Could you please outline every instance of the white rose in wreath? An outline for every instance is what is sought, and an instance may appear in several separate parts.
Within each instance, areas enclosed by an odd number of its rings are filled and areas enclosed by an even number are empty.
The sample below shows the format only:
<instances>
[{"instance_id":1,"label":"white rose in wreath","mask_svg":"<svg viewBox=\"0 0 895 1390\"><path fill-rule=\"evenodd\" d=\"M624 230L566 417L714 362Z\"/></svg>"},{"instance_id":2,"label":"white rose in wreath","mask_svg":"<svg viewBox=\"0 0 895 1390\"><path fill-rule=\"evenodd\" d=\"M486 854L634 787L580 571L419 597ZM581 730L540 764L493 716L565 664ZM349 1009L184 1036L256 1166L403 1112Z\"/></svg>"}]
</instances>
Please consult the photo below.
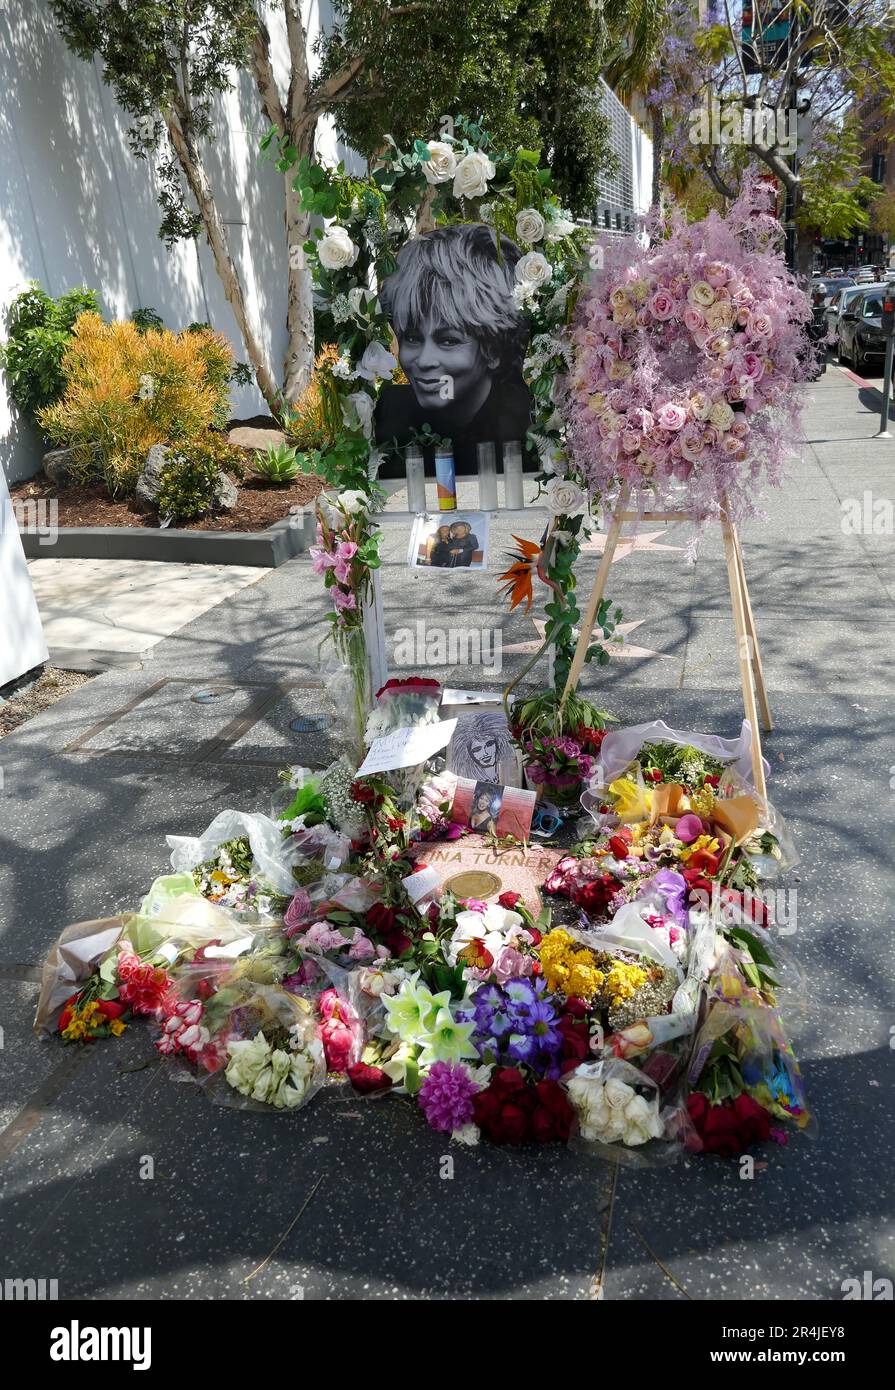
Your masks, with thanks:
<instances>
[{"instance_id":1,"label":"white rose in wreath","mask_svg":"<svg viewBox=\"0 0 895 1390\"><path fill-rule=\"evenodd\" d=\"M716 299L715 291L707 281L697 281L688 289L687 299L690 304L700 308L705 308L713 304Z\"/></svg>"},{"instance_id":2,"label":"white rose in wreath","mask_svg":"<svg viewBox=\"0 0 895 1390\"><path fill-rule=\"evenodd\" d=\"M548 242L553 243L571 235L576 229L576 225L574 221L561 217L553 220L549 225L546 233Z\"/></svg>"},{"instance_id":3,"label":"white rose in wreath","mask_svg":"<svg viewBox=\"0 0 895 1390\"><path fill-rule=\"evenodd\" d=\"M326 270L335 271L352 266L355 262L360 250L353 242L347 231L336 223L327 228L318 248L319 260Z\"/></svg>"},{"instance_id":4,"label":"white rose in wreath","mask_svg":"<svg viewBox=\"0 0 895 1390\"><path fill-rule=\"evenodd\" d=\"M517 215L516 222L516 235L518 240L530 244L535 243L543 239L545 231L545 218L535 209L530 207L520 211Z\"/></svg>"},{"instance_id":5,"label":"white rose in wreath","mask_svg":"<svg viewBox=\"0 0 895 1390\"><path fill-rule=\"evenodd\" d=\"M481 198L487 191L488 182L495 177L496 169L492 161L481 152L471 152L458 162L454 176L453 195L458 198Z\"/></svg>"},{"instance_id":6,"label":"white rose in wreath","mask_svg":"<svg viewBox=\"0 0 895 1390\"><path fill-rule=\"evenodd\" d=\"M735 414L730 405L725 401L719 399L710 409L708 420L720 430L724 431L729 430L735 418Z\"/></svg>"},{"instance_id":7,"label":"white rose in wreath","mask_svg":"<svg viewBox=\"0 0 895 1390\"><path fill-rule=\"evenodd\" d=\"M371 382L381 378L390 378L397 365L397 359L381 342L373 340L366 348L356 370L356 375Z\"/></svg>"},{"instance_id":8,"label":"white rose in wreath","mask_svg":"<svg viewBox=\"0 0 895 1390\"><path fill-rule=\"evenodd\" d=\"M515 277L522 286L538 289L550 281L552 277L552 267L544 255L540 252L532 251L523 256L518 262L515 269Z\"/></svg>"},{"instance_id":9,"label":"white rose in wreath","mask_svg":"<svg viewBox=\"0 0 895 1390\"><path fill-rule=\"evenodd\" d=\"M546 486L547 504L548 508L553 515L576 515L583 511L585 503L585 497L580 487L572 480L565 478L553 477Z\"/></svg>"},{"instance_id":10,"label":"white rose in wreath","mask_svg":"<svg viewBox=\"0 0 895 1390\"><path fill-rule=\"evenodd\" d=\"M358 391L350 394L345 397L342 404L342 417L349 429L360 428L368 439L372 439L372 420L375 402L365 391Z\"/></svg>"},{"instance_id":11,"label":"white rose in wreath","mask_svg":"<svg viewBox=\"0 0 895 1390\"><path fill-rule=\"evenodd\" d=\"M430 140L427 145L430 155L430 159L422 163L423 172L428 183L432 185L440 184L448 181L454 177L457 169L457 160L453 148L445 142Z\"/></svg>"}]
</instances>

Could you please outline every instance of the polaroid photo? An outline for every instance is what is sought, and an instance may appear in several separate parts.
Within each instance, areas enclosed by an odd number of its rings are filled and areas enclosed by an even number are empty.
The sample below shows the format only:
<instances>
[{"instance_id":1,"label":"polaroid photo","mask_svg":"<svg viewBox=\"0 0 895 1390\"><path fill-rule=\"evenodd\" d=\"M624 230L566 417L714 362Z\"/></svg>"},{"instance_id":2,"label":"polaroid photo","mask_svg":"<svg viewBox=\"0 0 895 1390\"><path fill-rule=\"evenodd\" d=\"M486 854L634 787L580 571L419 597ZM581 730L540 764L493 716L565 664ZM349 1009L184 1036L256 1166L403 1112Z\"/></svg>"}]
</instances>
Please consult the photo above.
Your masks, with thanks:
<instances>
[{"instance_id":1,"label":"polaroid photo","mask_svg":"<svg viewBox=\"0 0 895 1390\"><path fill-rule=\"evenodd\" d=\"M408 563L411 568L451 569L480 571L487 569L489 526L490 517L488 512L453 511L417 516L413 524L408 553Z\"/></svg>"}]
</instances>

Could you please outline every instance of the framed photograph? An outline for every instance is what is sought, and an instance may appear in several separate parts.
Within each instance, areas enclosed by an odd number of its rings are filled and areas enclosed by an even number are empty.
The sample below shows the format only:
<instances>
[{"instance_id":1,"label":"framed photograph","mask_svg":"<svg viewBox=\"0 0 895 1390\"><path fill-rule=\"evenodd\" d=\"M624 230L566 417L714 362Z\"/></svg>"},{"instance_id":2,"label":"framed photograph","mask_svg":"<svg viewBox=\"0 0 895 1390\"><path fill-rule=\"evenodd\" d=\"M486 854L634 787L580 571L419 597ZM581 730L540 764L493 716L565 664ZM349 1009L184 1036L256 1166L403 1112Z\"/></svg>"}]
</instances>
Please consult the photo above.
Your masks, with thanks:
<instances>
[{"instance_id":1,"label":"framed photograph","mask_svg":"<svg viewBox=\"0 0 895 1390\"><path fill-rule=\"evenodd\" d=\"M434 515L424 514L417 517L413 523L407 563L413 568L464 569L479 571L487 568L490 513L453 511Z\"/></svg>"},{"instance_id":2,"label":"framed photograph","mask_svg":"<svg viewBox=\"0 0 895 1390\"><path fill-rule=\"evenodd\" d=\"M520 787L522 783L521 758L511 739L508 725L502 705L485 704L461 710L456 716L456 726L446 754L446 770L461 778L506 787Z\"/></svg>"},{"instance_id":3,"label":"framed photograph","mask_svg":"<svg viewBox=\"0 0 895 1390\"><path fill-rule=\"evenodd\" d=\"M483 834L493 834L499 837L510 834L520 841L529 839L537 794L525 789L500 785L490 782L459 778L457 783L449 818L459 824L468 825L470 830Z\"/></svg>"},{"instance_id":4,"label":"framed photograph","mask_svg":"<svg viewBox=\"0 0 895 1390\"><path fill-rule=\"evenodd\" d=\"M503 233L499 247L494 227L476 223L439 227L409 240L398 253L396 270L380 286L380 300L394 333L397 354L407 385L386 384L379 395L375 417L376 442L406 445L425 424L439 436L451 439L456 465L461 472L474 472L478 442L524 441L531 417L531 397L521 373L529 336L527 324L514 300L515 268L522 255L519 246Z\"/></svg>"}]
</instances>

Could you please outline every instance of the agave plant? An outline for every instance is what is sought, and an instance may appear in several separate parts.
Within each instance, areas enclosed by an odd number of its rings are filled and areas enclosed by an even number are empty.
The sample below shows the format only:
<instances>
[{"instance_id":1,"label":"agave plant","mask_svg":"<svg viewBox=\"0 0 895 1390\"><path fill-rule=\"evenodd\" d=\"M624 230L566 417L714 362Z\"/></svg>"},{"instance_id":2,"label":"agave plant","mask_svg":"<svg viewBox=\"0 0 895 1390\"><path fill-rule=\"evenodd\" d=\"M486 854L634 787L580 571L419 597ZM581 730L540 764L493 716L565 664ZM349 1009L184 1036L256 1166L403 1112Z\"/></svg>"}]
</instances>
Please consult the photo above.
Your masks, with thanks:
<instances>
[{"instance_id":1,"label":"agave plant","mask_svg":"<svg viewBox=\"0 0 895 1390\"><path fill-rule=\"evenodd\" d=\"M270 445L264 453L257 456L253 466L256 474L271 484L283 485L292 482L301 471L296 449L283 443L278 446Z\"/></svg>"}]
</instances>

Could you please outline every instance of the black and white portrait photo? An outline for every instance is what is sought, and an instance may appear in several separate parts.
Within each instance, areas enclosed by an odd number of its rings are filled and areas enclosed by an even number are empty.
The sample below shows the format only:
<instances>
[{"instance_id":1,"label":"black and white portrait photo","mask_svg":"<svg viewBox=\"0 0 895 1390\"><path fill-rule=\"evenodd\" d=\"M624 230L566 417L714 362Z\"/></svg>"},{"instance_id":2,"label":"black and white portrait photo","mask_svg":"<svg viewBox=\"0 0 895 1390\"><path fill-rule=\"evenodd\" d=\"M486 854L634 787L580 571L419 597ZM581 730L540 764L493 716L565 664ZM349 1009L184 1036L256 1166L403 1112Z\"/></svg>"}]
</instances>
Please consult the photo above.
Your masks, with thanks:
<instances>
[{"instance_id":1,"label":"black and white portrait photo","mask_svg":"<svg viewBox=\"0 0 895 1390\"><path fill-rule=\"evenodd\" d=\"M409 384L383 386L374 416L377 442L405 444L427 423L436 434L451 439L457 470L474 472L479 442L524 441L531 414L530 396L521 374L529 330L514 301L515 267L522 254L517 244L501 234L499 255L495 230L481 223L441 227L408 241L398 254L398 267L380 286L380 300L396 336L399 362Z\"/></svg>"},{"instance_id":2,"label":"black and white portrait photo","mask_svg":"<svg viewBox=\"0 0 895 1390\"><path fill-rule=\"evenodd\" d=\"M458 715L457 722L446 756L447 770L462 778L478 782L508 786L519 786L521 781L519 757L512 740L503 709L469 710Z\"/></svg>"}]
</instances>

